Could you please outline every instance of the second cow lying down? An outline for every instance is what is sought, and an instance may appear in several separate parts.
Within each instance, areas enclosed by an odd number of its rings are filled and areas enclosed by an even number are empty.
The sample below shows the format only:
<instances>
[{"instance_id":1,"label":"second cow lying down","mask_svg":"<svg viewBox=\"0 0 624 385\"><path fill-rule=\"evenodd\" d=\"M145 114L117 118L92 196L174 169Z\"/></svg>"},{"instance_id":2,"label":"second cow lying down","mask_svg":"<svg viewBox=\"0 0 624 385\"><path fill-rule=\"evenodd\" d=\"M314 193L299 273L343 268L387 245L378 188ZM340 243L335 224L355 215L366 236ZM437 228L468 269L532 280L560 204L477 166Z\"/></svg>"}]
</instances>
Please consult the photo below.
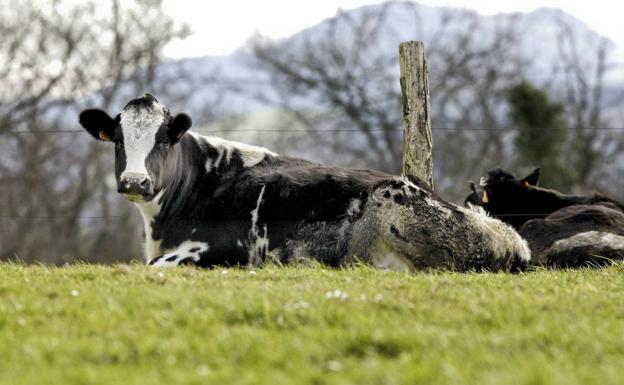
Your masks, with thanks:
<instances>
[{"instance_id":1,"label":"second cow lying down","mask_svg":"<svg viewBox=\"0 0 624 385\"><path fill-rule=\"evenodd\" d=\"M488 171L488 176L481 178L480 191L472 184L473 192L467 197L466 202L483 207L488 213L514 226L522 237L527 240L532 252L531 264L552 267L578 267L610 264L613 260L624 260L624 206L615 200L600 194L584 195L567 195L556 191L538 187L539 168L523 179L516 179L512 173L499 169Z\"/></svg>"},{"instance_id":2,"label":"second cow lying down","mask_svg":"<svg viewBox=\"0 0 624 385\"><path fill-rule=\"evenodd\" d=\"M129 102L119 115L112 117L100 110L84 110L80 116L80 124L96 138L115 143L115 171L119 191L136 204L143 217L145 229L145 258L153 266L172 266L187 263L203 266L226 265L258 265L271 256L284 263L311 257L334 267L358 260L377 266L409 271L426 268L442 268L462 271L475 270L511 271L520 269L528 263L530 254L527 244L511 227L476 210L459 207L440 199L419 180L396 177L378 172L325 166L276 154L266 149L187 132L192 122L186 114L173 115L150 94Z\"/></svg>"}]
</instances>

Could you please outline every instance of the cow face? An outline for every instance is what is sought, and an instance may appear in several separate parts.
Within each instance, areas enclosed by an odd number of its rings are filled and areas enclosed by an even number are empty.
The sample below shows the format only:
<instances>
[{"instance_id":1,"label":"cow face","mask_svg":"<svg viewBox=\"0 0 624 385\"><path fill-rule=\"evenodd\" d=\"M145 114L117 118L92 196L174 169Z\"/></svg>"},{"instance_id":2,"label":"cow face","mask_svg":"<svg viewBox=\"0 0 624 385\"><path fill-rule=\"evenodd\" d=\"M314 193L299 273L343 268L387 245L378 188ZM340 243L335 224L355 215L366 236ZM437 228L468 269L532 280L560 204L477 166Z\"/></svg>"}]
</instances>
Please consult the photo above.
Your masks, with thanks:
<instances>
[{"instance_id":1,"label":"cow face","mask_svg":"<svg viewBox=\"0 0 624 385\"><path fill-rule=\"evenodd\" d=\"M177 143L192 124L189 116L183 113L178 114L172 118L167 108L160 104L153 96L147 94L143 97L131 100L115 118L110 117L106 112L98 109L92 109L84 110L80 115L80 123L95 139L115 143L115 169L118 191L132 201L137 202L146 202L152 200L162 188L163 182L162 174L167 162Z\"/></svg>"},{"instance_id":2,"label":"cow face","mask_svg":"<svg viewBox=\"0 0 624 385\"><path fill-rule=\"evenodd\" d=\"M534 205L536 190L535 188L539 182L540 169L536 168L535 170L524 178L518 179L512 174L501 169L496 169L488 172L487 176L480 179L480 188L477 188L472 182L470 185L472 192L464 202L483 207L489 213L515 226L525 222L524 214L534 213L537 209Z\"/></svg>"},{"instance_id":3,"label":"cow face","mask_svg":"<svg viewBox=\"0 0 624 385\"><path fill-rule=\"evenodd\" d=\"M537 168L524 178L518 179L512 174L501 169L496 169L488 172L487 176L481 178L480 183L481 191L478 191L474 183L470 182L471 194L466 198L465 203L482 206L488 211L492 210L508 201L516 201L531 194L532 189L538 185L540 173L540 169Z\"/></svg>"}]
</instances>

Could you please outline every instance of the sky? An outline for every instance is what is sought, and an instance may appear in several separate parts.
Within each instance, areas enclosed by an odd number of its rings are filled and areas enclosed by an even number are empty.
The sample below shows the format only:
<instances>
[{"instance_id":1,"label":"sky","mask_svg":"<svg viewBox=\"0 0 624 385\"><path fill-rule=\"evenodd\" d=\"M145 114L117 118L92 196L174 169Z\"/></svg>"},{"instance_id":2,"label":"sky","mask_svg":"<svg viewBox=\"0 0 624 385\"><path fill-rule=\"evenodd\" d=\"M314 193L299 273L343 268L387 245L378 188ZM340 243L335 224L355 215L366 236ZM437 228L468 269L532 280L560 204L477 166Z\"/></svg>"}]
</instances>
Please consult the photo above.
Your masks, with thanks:
<instances>
[{"instance_id":1,"label":"sky","mask_svg":"<svg viewBox=\"0 0 624 385\"><path fill-rule=\"evenodd\" d=\"M337 9L347 10L365 5L379 3L379 0L189 0L164 0L164 10L177 21L187 23L193 32L187 39L170 43L165 49L165 57L176 58L215 55L227 55L243 45L255 32L274 38L286 37L336 14ZM448 6L471 9L486 15L518 11L527 12L542 7L560 8L586 23L591 29L613 40L620 48L624 48L624 29L622 18L624 11L624 2L620 0L484 0L463 1L459 0L420 0L421 4L435 6Z\"/></svg>"}]
</instances>

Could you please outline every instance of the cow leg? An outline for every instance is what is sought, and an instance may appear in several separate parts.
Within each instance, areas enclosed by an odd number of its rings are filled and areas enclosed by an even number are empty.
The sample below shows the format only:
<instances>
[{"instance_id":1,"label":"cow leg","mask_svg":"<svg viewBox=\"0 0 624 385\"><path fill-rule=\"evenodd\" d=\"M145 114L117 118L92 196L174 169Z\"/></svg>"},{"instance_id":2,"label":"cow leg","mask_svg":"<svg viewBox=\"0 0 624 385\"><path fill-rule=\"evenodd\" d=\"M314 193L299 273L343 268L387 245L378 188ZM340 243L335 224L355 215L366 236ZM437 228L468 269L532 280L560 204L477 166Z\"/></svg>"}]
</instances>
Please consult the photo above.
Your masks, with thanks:
<instances>
[{"instance_id":1,"label":"cow leg","mask_svg":"<svg viewBox=\"0 0 624 385\"><path fill-rule=\"evenodd\" d=\"M371 246L372 253L368 257L373 264L383 266L391 256L390 267L406 270L405 266L407 262L416 269L438 268L457 270L512 270L521 262L527 262L530 257L530 252L526 243L512 228L497 220L480 213L453 205L434 196L429 192L405 179L398 179L385 182L377 186L371 193L371 198L367 203L367 214L376 218L376 236Z\"/></svg>"},{"instance_id":2,"label":"cow leg","mask_svg":"<svg viewBox=\"0 0 624 385\"><path fill-rule=\"evenodd\" d=\"M453 268L451 245L445 245L445 236L444 228L440 226L441 215L452 215L448 209L439 207L438 203L429 199L429 193L406 180L397 179L385 182L377 186L371 193L371 199L368 203L368 211L375 213L377 235L370 248L371 252L370 259L374 266L407 271L431 268Z\"/></svg>"},{"instance_id":3,"label":"cow leg","mask_svg":"<svg viewBox=\"0 0 624 385\"><path fill-rule=\"evenodd\" d=\"M172 267L180 265L187 265L185 264L195 265L201 260L200 255L208 250L208 244L202 242L186 241L170 252L152 259L149 263L150 266L157 267Z\"/></svg>"}]
</instances>

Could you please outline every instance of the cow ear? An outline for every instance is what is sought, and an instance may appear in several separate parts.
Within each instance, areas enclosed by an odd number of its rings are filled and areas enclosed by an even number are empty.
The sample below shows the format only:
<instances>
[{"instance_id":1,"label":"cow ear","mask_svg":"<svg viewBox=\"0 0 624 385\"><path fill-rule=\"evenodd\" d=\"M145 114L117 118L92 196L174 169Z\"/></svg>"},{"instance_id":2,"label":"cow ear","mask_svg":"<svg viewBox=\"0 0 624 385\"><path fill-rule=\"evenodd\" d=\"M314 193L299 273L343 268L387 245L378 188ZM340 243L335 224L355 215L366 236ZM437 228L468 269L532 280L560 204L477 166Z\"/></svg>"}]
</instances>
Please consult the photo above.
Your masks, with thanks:
<instances>
[{"instance_id":1,"label":"cow ear","mask_svg":"<svg viewBox=\"0 0 624 385\"><path fill-rule=\"evenodd\" d=\"M464 207L469 207L468 204L475 205L479 205L479 195L475 185L473 181L469 181L469 185L471 192L466 198L464 202Z\"/></svg>"},{"instance_id":2,"label":"cow ear","mask_svg":"<svg viewBox=\"0 0 624 385\"><path fill-rule=\"evenodd\" d=\"M528 187L534 187L538 185L538 183L540 175L540 168L537 168L533 170L533 172L526 177L521 181L523 185L527 186Z\"/></svg>"},{"instance_id":3,"label":"cow ear","mask_svg":"<svg viewBox=\"0 0 624 385\"><path fill-rule=\"evenodd\" d=\"M118 124L117 120L110 117L105 111L98 109L88 109L81 112L79 116L79 122L92 136L99 140L106 141L112 141L114 137L114 133L115 129Z\"/></svg>"},{"instance_id":4,"label":"cow ear","mask_svg":"<svg viewBox=\"0 0 624 385\"><path fill-rule=\"evenodd\" d=\"M168 135L170 140L174 143L178 141L187 130L191 127L192 123L190 116L184 113L178 113L173 119L169 125Z\"/></svg>"}]
</instances>

